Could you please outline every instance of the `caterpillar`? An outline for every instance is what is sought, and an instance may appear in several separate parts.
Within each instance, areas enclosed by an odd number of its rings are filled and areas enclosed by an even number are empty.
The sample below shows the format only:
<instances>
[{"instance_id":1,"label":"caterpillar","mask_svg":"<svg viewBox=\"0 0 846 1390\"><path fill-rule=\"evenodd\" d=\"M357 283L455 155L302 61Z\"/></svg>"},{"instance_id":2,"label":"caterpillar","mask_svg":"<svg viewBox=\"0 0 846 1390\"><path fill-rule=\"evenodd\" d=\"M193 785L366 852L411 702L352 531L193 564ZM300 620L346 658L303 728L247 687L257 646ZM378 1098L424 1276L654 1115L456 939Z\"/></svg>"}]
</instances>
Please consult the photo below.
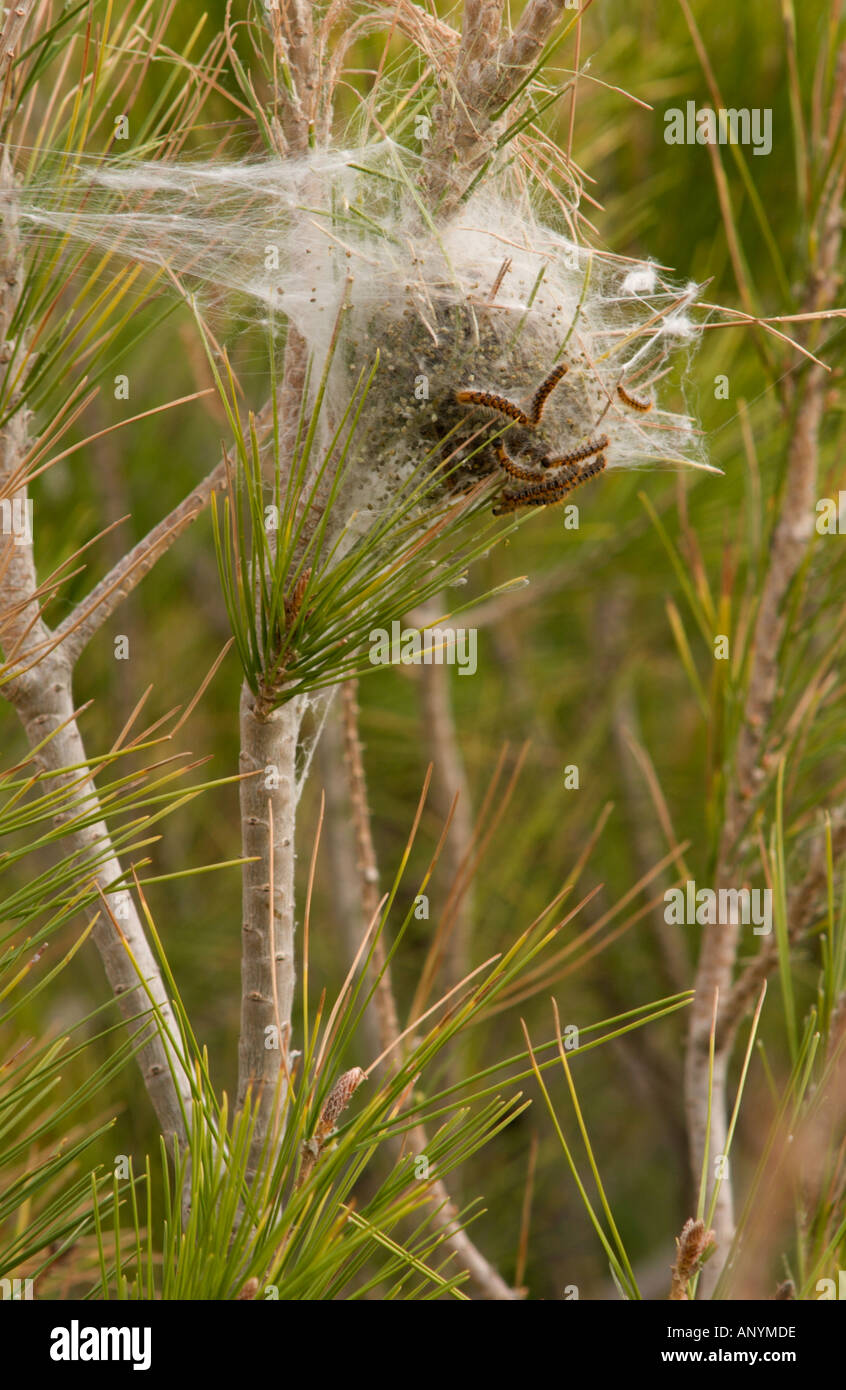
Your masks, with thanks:
<instances>
[{"instance_id":1,"label":"caterpillar","mask_svg":"<svg viewBox=\"0 0 846 1390\"><path fill-rule=\"evenodd\" d=\"M587 442L569 453L551 458L545 458L542 462L545 469L556 469L561 467L578 463L599 453L608 448L609 440L608 436L604 435L595 440Z\"/></svg>"},{"instance_id":2,"label":"caterpillar","mask_svg":"<svg viewBox=\"0 0 846 1390\"><path fill-rule=\"evenodd\" d=\"M502 467L511 477L529 482L543 481L544 474L536 468L527 467L516 462L507 452L501 442L497 442L496 448L497 456Z\"/></svg>"},{"instance_id":3,"label":"caterpillar","mask_svg":"<svg viewBox=\"0 0 846 1390\"><path fill-rule=\"evenodd\" d=\"M566 497L570 492L602 471L606 466L606 457L601 453L597 458L580 470L574 467L567 470L563 477L556 478L550 477L539 484L532 484L504 493L498 504L492 511L495 516L506 514L525 506L540 506L555 505Z\"/></svg>"},{"instance_id":4,"label":"caterpillar","mask_svg":"<svg viewBox=\"0 0 846 1390\"><path fill-rule=\"evenodd\" d=\"M533 423L521 408L505 397L490 393L473 390L461 390L456 393L456 399L459 403L477 405L495 411L520 424L527 428L531 428Z\"/></svg>"},{"instance_id":5,"label":"caterpillar","mask_svg":"<svg viewBox=\"0 0 846 1390\"><path fill-rule=\"evenodd\" d=\"M652 401L644 401L629 394L627 390L619 383L616 388L618 397L628 406L634 410L643 413L650 411L652 407Z\"/></svg>"},{"instance_id":6,"label":"caterpillar","mask_svg":"<svg viewBox=\"0 0 846 1390\"><path fill-rule=\"evenodd\" d=\"M539 386L533 398L530 414L531 424L536 425L540 422L545 404L553 390L569 369L569 363L563 362L558 364Z\"/></svg>"}]
</instances>

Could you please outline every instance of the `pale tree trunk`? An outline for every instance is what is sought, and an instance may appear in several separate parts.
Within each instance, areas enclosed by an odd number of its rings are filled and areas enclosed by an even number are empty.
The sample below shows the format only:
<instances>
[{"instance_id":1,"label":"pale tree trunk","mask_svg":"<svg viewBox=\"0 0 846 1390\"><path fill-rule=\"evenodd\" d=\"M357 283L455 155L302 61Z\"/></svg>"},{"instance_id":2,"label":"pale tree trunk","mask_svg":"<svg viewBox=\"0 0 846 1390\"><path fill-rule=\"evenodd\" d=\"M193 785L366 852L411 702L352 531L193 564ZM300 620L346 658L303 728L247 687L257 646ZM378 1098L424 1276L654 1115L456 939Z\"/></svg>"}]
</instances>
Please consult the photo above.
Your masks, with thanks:
<instances>
[{"instance_id":1,"label":"pale tree trunk","mask_svg":"<svg viewBox=\"0 0 846 1390\"><path fill-rule=\"evenodd\" d=\"M243 776L240 786L243 852L250 860L243 869L242 962L242 996L237 1103L240 1109L249 1097L258 1110L247 1169L247 1180L254 1178L268 1133L283 1124L289 1072L291 1022L295 984L295 880L296 756L305 700L296 696L274 710L266 710L244 682L240 707L240 770Z\"/></svg>"},{"instance_id":2,"label":"pale tree trunk","mask_svg":"<svg viewBox=\"0 0 846 1390\"><path fill-rule=\"evenodd\" d=\"M91 861L91 882L107 895L108 909L101 905L91 934L124 1019L151 1013L151 997L160 1012L164 1027L179 1041L179 1032L160 972L130 891L109 888L124 872L111 847L108 829L101 819L67 832L62 850L79 852L81 863ZM73 816L74 821L99 812L96 787L84 771L60 771L72 765L86 765L87 755L73 712L70 674L57 653L52 653L5 691L17 711L32 747L53 733L37 754L37 762L45 772L60 772L48 785L73 787L73 808L57 821ZM163 1135L181 1145L186 1139L185 1117L190 1117L191 1091L189 1078L178 1055L158 1028L147 1028L147 1040L137 1059ZM151 992L149 997L138 976Z\"/></svg>"},{"instance_id":3,"label":"pale tree trunk","mask_svg":"<svg viewBox=\"0 0 846 1390\"><path fill-rule=\"evenodd\" d=\"M138 978L144 979L165 1026L178 1039L178 1030L161 975L130 892L108 890L123 871L112 849L106 824L100 819L97 791L85 770L88 759L74 714L71 661L41 617L31 535L20 528L0 534L0 635L10 679L1 688L19 715L31 747L38 747L37 764L46 772L61 774L51 784L75 788L73 819L93 816L93 823L68 830L64 850L79 853L81 863L91 862L90 882L108 895L113 921L101 905L92 935L125 1019L151 1014L151 1000ZM190 1106L190 1079L157 1025L150 1025L138 1061L163 1134L180 1142L186 1137L184 1110ZM22 277L14 202L8 200L0 233L0 336L3 372L7 371L14 347L8 340L9 327L21 289ZM19 470L30 446L28 412L22 407L6 423L0 435L0 497L12 502L12 516L24 517L31 502ZM5 151L2 164L2 182L11 187L12 173ZM76 764L76 772L62 771Z\"/></svg>"},{"instance_id":4,"label":"pale tree trunk","mask_svg":"<svg viewBox=\"0 0 846 1390\"><path fill-rule=\"evenodd\" d=\"M788 462L755 627L744 715L733 760L715 878L717 888L739 888L743 872L743 835L759 794L768 783L768 743L782 665L782 647L787 629L786 605L794 582L805 560L812 537L818 473L819 433L825 410L826 371L814 363L798 386L799 397L787 452ZM698 1181L707 1136L710 1093L709 1194L714 1182L714 1161L724 1153L730 1100L727 1090L727 1074L740 1015L732 992L740 932L737 923L708 925L704 933L691 1010L685 1076L686 1109L694 1181ZM815 313L833 306L839 285L838 269L842 239L842 204L846 175L842 171L832 187L830 202L822 208L817 224L818 252L805 295L805 310ZM721 1182L712 1223L717 1249L704 1266L699 1286L700 1297L710 1298L722 1272L735 1233L731 1173L727 1168ZM713 1079L709 1078L709 1046L716 993L719 997ZM773 968L779 957L763 947L761 958Z\"/></svg>"}]
</instances>

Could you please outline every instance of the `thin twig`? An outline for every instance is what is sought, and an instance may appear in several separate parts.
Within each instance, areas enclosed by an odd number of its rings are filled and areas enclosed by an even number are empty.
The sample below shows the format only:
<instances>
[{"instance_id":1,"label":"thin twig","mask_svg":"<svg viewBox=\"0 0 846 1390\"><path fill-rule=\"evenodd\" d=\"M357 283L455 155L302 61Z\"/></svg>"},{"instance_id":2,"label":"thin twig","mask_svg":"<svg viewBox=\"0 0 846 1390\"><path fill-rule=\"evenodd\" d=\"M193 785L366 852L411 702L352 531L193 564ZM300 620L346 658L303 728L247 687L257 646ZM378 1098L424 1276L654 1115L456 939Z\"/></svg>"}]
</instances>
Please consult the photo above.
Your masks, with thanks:
<instances>
[{"instance_id":1,"label":"thin twig","mask_svg":"<svg viewBox=\"0 0 846 1390\"><path fill-rule=\"evenodd\" d=\"M76 799L75 828L67 830L67 845L79 853L81 865L92 861L92 883L108 897L111 912L122 927L119 935L106 914L98 914L91 933L124 1018L133 1021L150 1014L150 996L158 1008L165 1028L178 1038L179 1030L161 974L131 893L111 886L123 879L123 870L113 850L108 828L99 815L99 797L92 777L84 772L89 763L78 726L72 691L72 665L41 617L38 586L31 538L0 535L0 628L6 648L15 650L15 665L24 669L1 687L21 720L30 746L38 749L37 762L43 770L57 775L57 785L73 786ZM189 1075L157 1026L150 1029L137 1057L161 1130L168 1140L186 1141L185 1114L190 1113L192 1090ZM0 233L0 361L7 364L10 358L6 336L23 283L15 204L8 199ZM22 405L9 417L0 437L0 490L16 475L30 448L28 410ZM5 149L0 177L7 188L13 187L13 171ZM12 499L25 509L30 501L24 483L13 490ZM139 984L139 972L148 989Z\"/></svg>"},{"instance_id":2,"label":"thin twig","mask_svg":"<svg viewBox=\"0 0 846 1390\"><path fill-rule=\"evenodd\" d=\"M204 510L213 492L223 487L226 477L225 463L221 460L200 484L140 541L125 554L55 630L54 642L64 644L67 661L73 666L89 641L159 560Z\"/></svg>"},{"instance_id":3,"label":"thin twig","mask_svg":"<svg viewBox=\"0 0 846 1390\"><path fill-rule=\"evenodd\" d=\"M744 854L742 838L754 806L772 777L765 762L780 673L780 654L787 627L785 602L802 567L813 532L812 519L817 491L819 433L825 407L826 373L821 365L811 364L805 373L787 451L787 466L755 626L744 710L725 801L723 823L715 875L717 893L736 885ZM685 1075L686 1110L693 1171L698 1172L711 1118L710 1152L723 1154L727 1138L727 1076L736 1025L755 991L746 992L752 977L757 984L773 964L770 946L766 948L737 993L732 989L741 924L726 920L705 929L696 978L696 993L690 1013ZM842 238L842 201L846 168L841 167L831 190L830 202L821 206L817 227L817 255L809 276L803 309L813 314L832 305L839 286L837 269ZM705 1296L712 1294L732 1242L734 1227L732 1184L728 1176L721 1183L713 1218L718 1252L704 1269L700 1287ZM711 1003L716 994L722 1001L712 1075L710 1064Z\"/></svg>"},{"instance_id":4,"label":"thin twig","mask_svg":"<svg viewBox=\"0 0 846 1390\"><path fill-rule=\"evenodd\" d=\"M356 691L352 682L343 687L345 740L347 744L350 776L355 782L355 789L351 788L356 841L358 846L362 901L365 920L370 920L365 904L378 906L378 874L358 734L358 711ZM497 1301L513 1301L521 1298L523 1294L511 1288L478 1249L457 1220L457 1213L445 1184L438 1178L430 1182L431 1200L437 1204L432 1223L444 1233L446 1243L473 1278L484 1298ZM387 979L379 1012L380 1031L384 1032L388 1049L396 1048L401 1032L389 978L386 971L381 980ZM425 1154L428 1141L424 1128L418 1124L407 1133L406 1140L418 1154Z\"/></svg>"},{"instance_id":5,"label":"thin twig","mask_svg":"<svg viewBox=\"0 0 846 1390\"><path fill-rule=\"evenodd\" d=\"M431 661L420 666L417 673L422 727L427 759L432 764L431 807L442 822L450 821L450 831L445 841L442 859L443 871L453 889L458 885L469 860L474 839L472 810L466 774L454 720L448 667L441 663ZM474 914L472 891L468 884L456 905L444 954L444 980L447 988L467 974L470 940ZM414 615L412 619L420 628L431 622L445 609L442 597L436 597Z\"/></svg>"},{"instance_id":6,"label":"thin twig","mask_svg":"<svg viewBox=\"0 0 846 1390\"><path fill-rule=\"evenodd\" d=\"M342 723L344 742L344 753L356 847L363 921L370 921L377 909L379 900L379 877L371 831L366 782L359 731L359 713L356 680L345 682L341 689ZM374 1001L381 1050L386 1050L401 1033L385 947L384 934L379 931L374 942L372 964L376 985Z\"/></svg>"}]
</instances>

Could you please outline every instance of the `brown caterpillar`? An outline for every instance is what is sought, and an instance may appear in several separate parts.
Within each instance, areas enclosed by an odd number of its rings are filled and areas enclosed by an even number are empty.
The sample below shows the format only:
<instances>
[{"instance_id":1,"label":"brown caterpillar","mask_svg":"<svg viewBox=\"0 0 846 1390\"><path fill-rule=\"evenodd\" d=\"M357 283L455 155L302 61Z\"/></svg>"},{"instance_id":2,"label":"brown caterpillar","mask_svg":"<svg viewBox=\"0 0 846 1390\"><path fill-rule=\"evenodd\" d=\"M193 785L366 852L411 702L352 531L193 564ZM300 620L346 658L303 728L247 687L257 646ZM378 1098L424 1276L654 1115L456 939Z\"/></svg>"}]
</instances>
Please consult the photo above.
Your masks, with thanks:
<instances>
[{"instance_id":1,"label":"brown caterpillar","mask_svg":"<svg viewBox=\"0 0 846 1390\"><path fill-rule=\"evenodd\" d=\"M477 405L493 410L522 425L527 428L531 428L533 423L521 408L506 398L495 394L472 390L463 390L456 393L456 399L459 403Z\"/></svg>"},{"instance_id":2,"label":"brown caterpillar","mask_svg":"<svg viewBox=\"0 0 846 1390\"><path fill-rule=\"evenodd\" d=\"M541 384L534 395L530 413L531 424L536 425L540 422L545 404L555 387L569 369L569 363L563 362L558 364Z\"/></svg>"},{"instance_id":3,"label":"brown caterpillar","mask_svg":"<svg viewBox=\"0 0 846 1390\"><path fill-rule=\"evenodd\" d=\"M533 398L529 415L508 398L495 393L467 389L456 392L456 399L459 403L481 406L501 414L529 429L535 428L541 420L546 402L557 384L569 370L569 366L565 361L555 367L538 388Z\"/></svg>"},{"instance_id":4,"label":"brown caterpillar","mask_svg":"<svg viewBox=\"0 0 846 1390\"><path fill-rule=\"evenodd\" d=\"M628 406L634 410L643 413L650 411L652 407L652 401L644 401L629 394L625 388L619 383L616 389L618 397Z\"/></svg>"},{"instance_id":5,"label":"brown caterpillar","mask_svg":"<svg viewBox=\"0 0 846 1390\"><path fill-rule=\"evenodd\" d=\"M492 511L495 516L506 514L526 506L540 506L555 505L560 502L577 487L605 469L606 463L605 454L601 455L582 469L570 468L562 477L545 479L542 484L531 484L513 491L504 493L499 503Z\"/></svg>"},{"instance_id":6,"label":"brown caterpillar","mask_svg":"<svg viewBox=\"0 0 846 1390\"><path fill-rule=\"evenodd\" d=\"M599 453L608 447L609 441L608 436L604 435L594 441L590 441L566 454L552 458L545 458L542 462L544 468L553 469L578 463Z\"/></svg>"},{"instance_id":7,"label":"brown caterpillar","mask_svg":"<svg viewBox=\"0 0 846 1390\"><path fill-rule=\"evenodd\" d=\"M503 469L511 476L517 479L529 482L543 481L544 475L539 469L525 466L518 463L508 454L501 442L497 442L496 449L498 459Z\"/></svg>"}]
</instances>

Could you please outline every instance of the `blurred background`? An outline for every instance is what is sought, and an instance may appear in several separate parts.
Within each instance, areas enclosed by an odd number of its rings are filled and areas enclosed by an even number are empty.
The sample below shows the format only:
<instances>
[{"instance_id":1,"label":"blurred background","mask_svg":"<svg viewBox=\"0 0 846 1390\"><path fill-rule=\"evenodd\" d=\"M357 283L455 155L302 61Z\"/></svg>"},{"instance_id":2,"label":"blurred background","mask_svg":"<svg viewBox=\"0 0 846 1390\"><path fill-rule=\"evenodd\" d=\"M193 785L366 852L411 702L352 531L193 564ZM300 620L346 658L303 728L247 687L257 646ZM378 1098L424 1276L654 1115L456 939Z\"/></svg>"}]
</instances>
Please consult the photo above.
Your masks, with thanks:
<instances>
[{"instance_id":1,"label":"blurred background","mask_svg":"<svg viewBox=\"0 0 846 1390\"><path fill-rule=\"evenodd\" d=\"M668 852L667 822L698 885L711 882L726 760L732 757L724 726L740 673L718 663L687 608L683 584L705 575L731 634L743 599L761 578L767 517L785 465L790 416L772 370L802 373L799 353L762 351L764 335L739 326L705 331L699 352L678 370L668 401L698 417L719 475L614 470L577 493L579 528L566 528L563 509L544 510L471 570L460 603L522 574L529 585L472 609L458 621L479 630L478 672L473 678L428 676L416 668L377 668L360 683L361 732L383 891L392 879L409 832L432 750L431 700L448 700L467 809L476 816L503 759L493 804L518 769L505 813L487 843L464 908L471 967L512 941L555 896L594 837L574 898L596 891L563 940L612 914L580 961L544 993L516 1004L474 1031L451 1066L478 1068L522 1050L521 1016L536 1041L553 1037L552 991L564 1025L586 1026L692 986L701 928L666 926L660 894L678 879L673 866L652 873ZM683 7L671 0L638 5L596 0L582 18L576 108L567 96L547 110L542 123L586 174L597 244L620 255L655 259L679 280L705 282L710 303L744 308L708 148L665 143L665 110L712 100ZM694 1208L682 1099L686 1015L683 1011L579 1059L573 1071L606 1189L645 1294L665 1296L675 1237ZM58 464L36 483L38 559L46 571L105 526L129 515L96 549L50 610L55 622L211 468L229 429L214 396L108 435ZM75 691L90 752L109 747L148 685L147 722L189 700L230 635L205 513L96 636L78 666ZM808 265L807 229L797 191L783 7L774 0L727 8L692 0L691 7L726 107L772 109L773 152L747 158L751 188L726 148L722 163L742 255L764 314L791 313ZM535 1104L463 1168L459 1195L482 1194L475 1239L508 1279L514 1278L529 1167L535 1176L524 1281L533 1299L557 1299L575 1284L583 1298L614 1297L604 1258L570 1178L546 1111L532 1081L520 1083ZM235 1083L239 1015L240 871L230 869L148 887L149 902L198 1037L208 1046L215 1082L231 1092ZM136 343L138 319L127 325L119 370L130 378L128 404L103 391L75 427L75 439L211 384L209 370L188 311L175 304L162 324ZM239 856L237 786L213 789L169 818L144 873L156 875ZM240 669L231 651L174 745L208 761L203 777L237 773ZM312 985L334 994L346 971L346 910L323 836L310 929ZM807 740L789 771L787 822L801 828L842 776L842 716L830 708L822 733ZM829 536L813 550L806 581L811 644L830 643L846 580L845 540ZM142 1155L157 1145L154 1120L138 1074L127 1068L102 1106L120 1117L98 1156L110 1167L115 1151ZM106 996L101 962L87 945L54 993L39 996L31 1027L53 1026L87 1012ZM834 370L821 445L821 497L845 487L839 378L844 331L835 321L819 339ZM451 878L447 851L432 878L430 921L416 920L393 967L400 1012L408 1008ZM767 1101L763 1070L752 1068L734 1152L736 1189L742 1194L755 1160ZM798 82L810 101L831 7L815 0L796 13ZM426 808L397 903L397 921L412 902L444 822L437 789ZM262 344L234 325L227 344L250 400L260 405L269 384ZM321 793L338 753L336 739L314 761L301 820L299 862L304 888ZM349 118L372 81L384 39L360 41L349 53ZM171 21L171 44L187 46L203 13L209 33L223 22L224 4L182 0ZM186 156L212 151L233 106L213 92ZM784 1018L773 989L760 1026L772 1067L786 1066ZM816 994L817 957L811 944L799 952L793 980L800 1013ZM800 690L808 651L786 652L781 693ZM567 79L578 60L571 36L546 74L550 84ZM0 714L9 762L25 748L13 712ZM569 1115L565 1077L551 1072L547 1085L561 1113ZM655 521L679 547L683 569L675 567ZM155 69L135 102L156 101ZM129 661L113 657L118 634L129 636ZM250 122L243 119L243 149L258 148ZM761 1287L783 1276L776 1255Z\"/></svg>"}]
</instances>

